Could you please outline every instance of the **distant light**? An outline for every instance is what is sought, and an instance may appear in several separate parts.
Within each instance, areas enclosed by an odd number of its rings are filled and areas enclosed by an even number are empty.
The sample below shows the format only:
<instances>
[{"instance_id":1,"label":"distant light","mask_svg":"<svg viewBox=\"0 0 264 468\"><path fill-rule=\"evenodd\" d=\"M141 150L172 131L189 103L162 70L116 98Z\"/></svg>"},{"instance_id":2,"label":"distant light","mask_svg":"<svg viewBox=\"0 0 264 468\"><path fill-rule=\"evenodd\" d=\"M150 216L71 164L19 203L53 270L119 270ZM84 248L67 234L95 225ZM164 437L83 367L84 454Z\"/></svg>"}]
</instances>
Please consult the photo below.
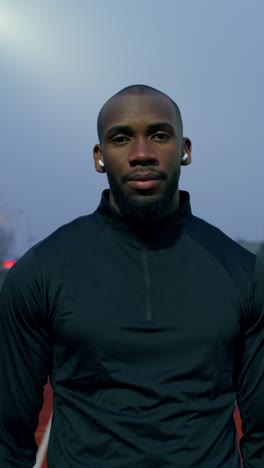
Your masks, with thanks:
<instances>
[{"instance_id":1,"label":"distant light","mask_svg":"<svg viewBox=\"0 0 264 468\"><path fill-rule=\"evenodd\" d=\"M10 6L6 5L0 5L0 36L1 42L4 41L7 43L19 41L21 34L21 22L14 8L10 8Z\"/></svg>"},{"instance_id":2,"label":"distant light","mask_svg":"<svg viewBox=\"0 0 264 468\"><path fill-rule=\"evenodd\" d=\"M13 265L17 262L14 260L7 260L3 261L3 264L4 268L9 269L12 267L13 267Z\"/></svg>"}]
</instances>

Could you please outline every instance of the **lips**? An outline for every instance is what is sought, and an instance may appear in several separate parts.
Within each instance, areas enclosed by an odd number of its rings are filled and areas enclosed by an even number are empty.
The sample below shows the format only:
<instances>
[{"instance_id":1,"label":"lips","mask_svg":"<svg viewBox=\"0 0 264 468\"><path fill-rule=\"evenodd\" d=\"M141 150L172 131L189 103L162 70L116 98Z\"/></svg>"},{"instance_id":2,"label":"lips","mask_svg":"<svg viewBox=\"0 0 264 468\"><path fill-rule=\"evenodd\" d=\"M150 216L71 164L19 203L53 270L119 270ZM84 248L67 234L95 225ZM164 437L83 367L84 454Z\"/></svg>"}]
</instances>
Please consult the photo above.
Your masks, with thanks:
<instances>
[{"instance_id":1,"label":"lips","mask_svg":"<svg viewBox=\"0 0 264 468\"><path fill-rule=\"evenodd\" d=\"M137 173L130 175L127 179L127 183L134 188L143 190L150 189L151 189L157 186L161 181L161 180L165 178L161 175L156 173L152 173L148 172L150 173Z\"/></svg>"},{"instance_id":2,"label":"lips","mask_svg":"<svg viewBox=\"0 0 264 468\"><path fill-rule=\"evenodd\" d=\"M158 174L152 172L142 173L138 172L134 174L133 174L128 177L127 176L127 180L142 180L143 182L149 180L157 180L161 179L161 176Z\"/></svg>"}]
</instances>

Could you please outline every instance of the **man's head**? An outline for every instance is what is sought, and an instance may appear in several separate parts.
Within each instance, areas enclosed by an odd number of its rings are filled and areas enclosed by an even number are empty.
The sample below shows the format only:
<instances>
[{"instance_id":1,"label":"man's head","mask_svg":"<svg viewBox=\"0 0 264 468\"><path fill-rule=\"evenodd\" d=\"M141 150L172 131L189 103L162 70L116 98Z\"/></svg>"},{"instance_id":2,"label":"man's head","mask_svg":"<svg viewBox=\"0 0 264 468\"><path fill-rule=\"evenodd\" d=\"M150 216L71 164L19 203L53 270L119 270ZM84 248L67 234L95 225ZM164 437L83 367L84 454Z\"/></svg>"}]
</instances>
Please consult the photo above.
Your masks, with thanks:
<instances>
[{"instance_id":1,"label":"man's head","mask_svg":"<svg viewBox=\"0 0 264 468\"><path fill-rule=\"evenodd\" d=\"M97 125L99 142L94 148L95 169L99 172L106 172L110 188L110 204L124 216L137 219L151 219L163 217L177 208L179 196L178 185L181 165L188 165L191 161L191 143L189 139L183 137L183 132L181 114L175 102L165 94L153 88L143 85L134 85L123 89L108 100L99 113ZM189 157L183 162L181 158L185 153Z\"/></svg>"}]
</instances>

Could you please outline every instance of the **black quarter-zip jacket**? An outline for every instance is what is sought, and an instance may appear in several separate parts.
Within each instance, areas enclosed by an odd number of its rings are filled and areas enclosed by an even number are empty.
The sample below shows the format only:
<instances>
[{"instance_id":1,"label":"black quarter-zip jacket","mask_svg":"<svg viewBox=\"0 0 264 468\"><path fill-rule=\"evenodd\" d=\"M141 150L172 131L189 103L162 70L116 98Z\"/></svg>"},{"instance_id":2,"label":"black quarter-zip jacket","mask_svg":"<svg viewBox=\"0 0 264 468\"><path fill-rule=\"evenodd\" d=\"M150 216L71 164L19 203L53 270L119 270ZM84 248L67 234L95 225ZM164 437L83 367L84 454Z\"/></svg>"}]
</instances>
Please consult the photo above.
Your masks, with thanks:
<instances>
[{"instance_id":1,"label":"black quarter-zip jacket","mask_svg":"<svg viewBox=\"0 0 264 468\"><path fill-rule=\"evenodd\" d=\"M25 254L10 271L4 283L0 298L0 468L16 467L28 468L34 465L36 448L34 436L43 399L43 388L49 374L54 392L54 408L48 455L48 468L237 468L241 466L233 417L236 399L242 415L244 436L241 445L245 468L264 468L264 267L255 257L216 228L191 214L188 192L180 192L180 208L162 221L135 224L123 219L109 206L106 191L96 212L80 218L60 228Z\"/></svg>"}]
</instances>

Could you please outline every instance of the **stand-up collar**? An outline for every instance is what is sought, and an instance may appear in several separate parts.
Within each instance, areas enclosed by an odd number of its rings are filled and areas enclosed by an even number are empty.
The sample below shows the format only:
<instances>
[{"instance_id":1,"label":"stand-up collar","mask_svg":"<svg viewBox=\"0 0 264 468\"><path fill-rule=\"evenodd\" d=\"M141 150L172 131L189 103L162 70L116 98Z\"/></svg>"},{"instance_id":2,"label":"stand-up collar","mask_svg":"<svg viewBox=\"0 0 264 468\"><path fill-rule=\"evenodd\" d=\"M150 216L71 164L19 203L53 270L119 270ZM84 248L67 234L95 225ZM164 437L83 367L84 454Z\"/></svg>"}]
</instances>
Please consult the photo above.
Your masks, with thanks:
<instances>
[{"instance_id":1,"label":"stand-up collar","mask_svg":"<svg viewBox=\"0 0 264 468\"><path fill-rule=\"evenodd\" d=\"M190 202L190 196L188 192L180 190L179 205L178 209L166 217L155 220L146 220L132 221L125 218L109 204L109 190L104 190L102 194L101 200L95 214L98 221L108 225L113 229L126 233L132 237L145 244L170 244L174 242L182 230L190 224L192 217Z\"/></svg>"}]
</instances>

